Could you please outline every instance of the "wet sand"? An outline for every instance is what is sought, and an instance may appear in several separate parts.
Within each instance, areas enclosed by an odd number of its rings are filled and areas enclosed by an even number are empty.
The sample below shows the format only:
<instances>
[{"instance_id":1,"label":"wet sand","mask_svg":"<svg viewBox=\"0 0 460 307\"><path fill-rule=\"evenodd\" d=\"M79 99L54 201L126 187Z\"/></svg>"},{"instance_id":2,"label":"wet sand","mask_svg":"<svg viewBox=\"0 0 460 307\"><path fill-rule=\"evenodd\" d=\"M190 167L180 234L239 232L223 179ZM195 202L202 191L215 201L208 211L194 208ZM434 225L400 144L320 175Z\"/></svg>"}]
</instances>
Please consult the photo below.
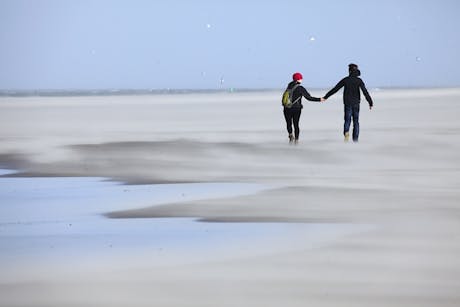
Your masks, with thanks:
<instances>
[{"instance_id":1,"label":"wet sand","mask_svg":"<svg viewBox=\"0 0 460 307\"><path fill-rule=\"evenodd\" d=\"M20 171L8 177L50 177L71 176L102 177L132 185L141 184L232 182L263 184L267 189L252 194L183 201L179 198L160 203L131 204L129 209L116 208L100 213L106 219L196 218L199 223L309 223L371 225L367 230L347 235L313 248L299 238L296 250L284 250L282 246L254 256L229 255L191 263L157 265L146 257L129 257L120 265L104 263L104 259L95 258L91 270L82 268L79 272L24 278L14 282L0 278L0 306L248 306L458 306L460 302L460 189L460 121L460 89L374 90L375 108L370 112L363 102L361 106L361 135L359 143L344 143L341 136L343 112L339 94L324 103L305 103L301 120L301 140L297 146L288 145L278 92L248 93L167 95L112 97L44 97L0 98L0 167ZM312 95L320 96L324 93L312 91Z\"/></svg>"}]
</instances>

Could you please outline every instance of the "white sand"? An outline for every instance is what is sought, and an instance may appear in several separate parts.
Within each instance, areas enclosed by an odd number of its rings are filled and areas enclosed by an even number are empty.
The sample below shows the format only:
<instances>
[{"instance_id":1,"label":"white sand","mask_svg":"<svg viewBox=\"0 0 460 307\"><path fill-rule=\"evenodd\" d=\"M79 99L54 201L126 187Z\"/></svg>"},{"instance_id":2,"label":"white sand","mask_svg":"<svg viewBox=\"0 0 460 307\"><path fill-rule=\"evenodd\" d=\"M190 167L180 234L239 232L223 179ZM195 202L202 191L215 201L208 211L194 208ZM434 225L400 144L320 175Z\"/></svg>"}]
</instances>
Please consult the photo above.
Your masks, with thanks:
<instances>
[{"instance_id":1,"label":"white sand","mask_svg":"<svg viewBox=\"0 0 460 307\"><path fill-rule=\"evenodd\" d=\"M237 253L191 263L156 265L144 257L128 257L121 262L108 263L104 257L93 257L92 265L84 266L78 272L61 274L23 275L19 283L0 275L0 306L331 306L460 306L460 223L459 219L460 181L460 104L460 89L436 89L432 90L385 90L372 93L376 106L371 112L362 103L360 144L344 143L341 136L343 112L339 94L324 103L305 103L301 121L301 143L297 146L288 146L278 92L260 93L116 97L36 98L0 98L0 167L20 170L26 176L74 176L105 177L130 183L221 182L251 183L273 188L251 195L182 201L175 199L158 204L154 202L107 210L109 216L117 218L144 217L192 217L207 221L272 223L267 225L281 225L285 222L366 225L374 227L313 248L308 240L296 235L296 249L291 249L275 242L272 250L255 255ZM124 223L125 219L107 219L116 223ZM30 255L30 264L34 264L34 255ZM313 92L317 97L324 93Z\"/></svg>"}]
</instances>

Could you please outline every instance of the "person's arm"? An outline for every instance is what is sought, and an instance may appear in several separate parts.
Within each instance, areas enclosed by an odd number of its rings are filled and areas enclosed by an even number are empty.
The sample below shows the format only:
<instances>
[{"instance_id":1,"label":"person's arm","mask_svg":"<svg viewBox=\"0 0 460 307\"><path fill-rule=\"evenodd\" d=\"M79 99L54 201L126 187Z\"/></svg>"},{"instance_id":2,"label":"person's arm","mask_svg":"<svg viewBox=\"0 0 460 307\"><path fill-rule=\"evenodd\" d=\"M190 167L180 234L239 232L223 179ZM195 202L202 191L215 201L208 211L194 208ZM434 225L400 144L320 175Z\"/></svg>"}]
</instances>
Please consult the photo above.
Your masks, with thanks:
<instances>
[{"instance_id":1,"label":"person's arm","mask_svg":"<svg viewBox=\"0 0 460 307\"><path fill-rule=\"evenodd\" d=\"M301 88L301 92L302 96L306 98L307 100L312 101L319 101L317 102L321 101L321 98L312 97L306 89L302 86Z\"/></svg>"},{"instance_id":2,"label":"person's arm","mask_svg":"<svg viewBox=\"0 0 460 307\"><path fill-rule=\"evenodd\" d=\"M370 109L372 109L373 105L373 101L365 86L364 82L361 79L360 86L360 87L365 97L369 104Z\"/></svg>"},{"instance_id":3,"label":"person's arm","mask_svg":"<svg viewBox=\"0 0 460 307\"><path fill-rule=\"evenodd\" d=\"M344 79L341 80L341 81L324 96L324 99L328 99L329 97L333 95L343 87L345 83L344 84Z\"/></svg>"}]
</instances>

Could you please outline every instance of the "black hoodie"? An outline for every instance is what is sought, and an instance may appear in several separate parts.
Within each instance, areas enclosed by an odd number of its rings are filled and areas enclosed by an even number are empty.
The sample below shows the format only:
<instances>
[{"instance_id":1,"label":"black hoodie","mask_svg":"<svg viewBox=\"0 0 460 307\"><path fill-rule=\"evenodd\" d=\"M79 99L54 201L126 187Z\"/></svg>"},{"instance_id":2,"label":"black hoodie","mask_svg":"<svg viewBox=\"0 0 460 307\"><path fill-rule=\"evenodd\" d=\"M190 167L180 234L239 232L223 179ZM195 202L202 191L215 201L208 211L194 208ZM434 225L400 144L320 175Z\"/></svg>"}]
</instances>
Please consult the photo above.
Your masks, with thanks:
<instances>
[{"instance_id":1,"label":"black hoodie","mask_svg":"<svg viewBox=\"0 0 460 307\"><path fill-rule=\"evenodd\" d=\"M344 78L332 89L324 96L325 100L334 94L344 86L343 98L344 104L349 105L360 104L360 88L369 104L369 106L373 106L373 101L366 88L364 83L361 78L359 78L361 72L357 69L351 71L349 76Z\"/></svg>"},{"instance_id":2,"label":"black hoodie","mask_svg":"<svg viewBox=\"0 0 460 307\"><path fill-rule=\"evenodd\" d=\"M309 93L300 83L296 81L293 81L288 84L287 89L292 89L296 84L300 85L295 88L295 89L292 94L292 101L297 101L297 103L293 104L291 108L292 109L302 109L303 107L301 102L301 98L304 97L308 100L311 101L320 101L320 98L312 97Z\"/></svg>"}]
</instances>

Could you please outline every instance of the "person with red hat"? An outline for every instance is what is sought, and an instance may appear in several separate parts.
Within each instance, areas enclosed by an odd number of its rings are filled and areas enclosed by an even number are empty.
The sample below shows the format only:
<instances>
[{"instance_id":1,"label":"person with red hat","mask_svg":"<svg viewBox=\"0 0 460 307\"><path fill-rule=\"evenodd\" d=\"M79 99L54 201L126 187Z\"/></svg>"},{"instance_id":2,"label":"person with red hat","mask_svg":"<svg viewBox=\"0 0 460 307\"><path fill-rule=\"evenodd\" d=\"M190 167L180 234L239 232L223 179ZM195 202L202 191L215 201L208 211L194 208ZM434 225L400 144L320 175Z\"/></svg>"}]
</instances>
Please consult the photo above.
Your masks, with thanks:
<instances>
[{"instance_id":1,"label":"person with red hat","mask_svg":"<svg viewBox=\"0 0 460 307\"><path fill-rule=\"evenodd\" d=\"M299 124L301 113L303 107L301 99L304 97L310 101L314 101L321 102L325 99L321 98L312 97L309 93L301 84L303 80L302 74L298 72L295 72L292 77L293 81L290 82L287 87L287 90L291 91L291 97L292 103L288 106L284 106L283 112L285 117L286 125L288 133L289 142L297 144L299 139L300 131ZM292 126L294 126L294 136L293 134L293 130Z\"/></svg>"}]
</instances>

